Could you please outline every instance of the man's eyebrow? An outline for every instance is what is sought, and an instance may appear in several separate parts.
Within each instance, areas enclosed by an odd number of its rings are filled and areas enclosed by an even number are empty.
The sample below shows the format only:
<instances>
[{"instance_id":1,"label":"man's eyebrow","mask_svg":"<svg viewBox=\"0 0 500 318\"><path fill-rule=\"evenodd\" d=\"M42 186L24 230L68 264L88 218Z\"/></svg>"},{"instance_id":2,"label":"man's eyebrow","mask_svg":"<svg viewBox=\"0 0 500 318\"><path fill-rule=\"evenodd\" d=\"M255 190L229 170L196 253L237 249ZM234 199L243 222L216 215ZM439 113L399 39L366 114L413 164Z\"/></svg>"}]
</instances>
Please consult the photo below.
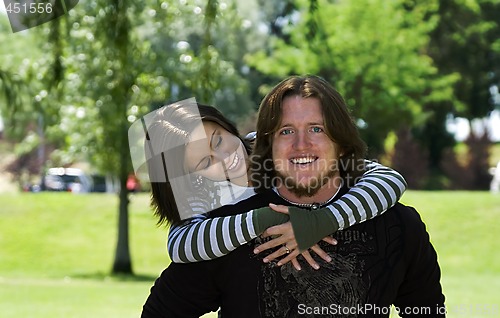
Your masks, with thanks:
<instances>
[{"instance_id":1,"label":"man's eyebrow","mask_svg":"<svg viewBox=\"0 0 500 318\"><path fill-rule=\"evenodd\" d=\"M324 121L316 121L318 122L314 121L316 122L309 122L308 125L324 125Z\"/></svg>"},{"instance_id":2,"label":"man's eyebrow","mask_svg":"<svg viewBox=\"0 0 500 318\"><path fill-rule=\"evenodd\" d=\"M307 125L309 126L318 125L322 125L323 127L324 123L325 122L321 121L319 122L308 122ZM294 127L294 125L289 123L286 123L282 124L278 126L280 129L286 127Z\"/></svg>"}]
</instances>

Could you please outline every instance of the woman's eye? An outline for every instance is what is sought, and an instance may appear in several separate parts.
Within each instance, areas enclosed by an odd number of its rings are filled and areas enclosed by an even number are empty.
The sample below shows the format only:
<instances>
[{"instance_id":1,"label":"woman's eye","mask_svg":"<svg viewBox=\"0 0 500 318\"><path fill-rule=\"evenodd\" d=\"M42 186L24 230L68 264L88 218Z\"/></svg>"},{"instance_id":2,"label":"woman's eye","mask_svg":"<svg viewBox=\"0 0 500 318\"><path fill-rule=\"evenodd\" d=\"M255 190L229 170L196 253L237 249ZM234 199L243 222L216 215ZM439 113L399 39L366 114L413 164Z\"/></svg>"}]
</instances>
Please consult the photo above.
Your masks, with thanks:
<instances>
[{"instance_id":1,"label":"woman's eye","mask_svg":"<svg viewBox=\"0 0 500 318\"><path fill-rule=\"evenodd\" d=\"M311 131L315 133L319 133L323 132L323 129L320 127L313 127L312 126Z\"/></svg>"},{"instance_id":2,"label":"woman's eye","mask_svg":"<svg viewBox=\"0 0 500 318\"><path fill-rule=\"evenodd\" d=\"M204 160L202 165L201 166L202 170L205 170L209 168L211 164L211 162L210 157L206 157Z\"/></svg>"},{"instance_id":3,"label":"woman's eye","mask_svg":"<svg viewBox=\"0 0 500 318\"><path fill-rule=\"evenodd\" d=\"M222 142L222 136L218 136L217 140L214 146L213 145L214 149L215 149L219 147Z\"/></svg>"},{"instance_id":4,"label":"woman's eye","mask_svg":"<svg viewBox=\"0 0 500 318\"><path fill-rule=\"evenodd\" d=\"M288 135L294 132L290 129L284 129L279 133L282 135Z\"/></svg>"}]
</instances>

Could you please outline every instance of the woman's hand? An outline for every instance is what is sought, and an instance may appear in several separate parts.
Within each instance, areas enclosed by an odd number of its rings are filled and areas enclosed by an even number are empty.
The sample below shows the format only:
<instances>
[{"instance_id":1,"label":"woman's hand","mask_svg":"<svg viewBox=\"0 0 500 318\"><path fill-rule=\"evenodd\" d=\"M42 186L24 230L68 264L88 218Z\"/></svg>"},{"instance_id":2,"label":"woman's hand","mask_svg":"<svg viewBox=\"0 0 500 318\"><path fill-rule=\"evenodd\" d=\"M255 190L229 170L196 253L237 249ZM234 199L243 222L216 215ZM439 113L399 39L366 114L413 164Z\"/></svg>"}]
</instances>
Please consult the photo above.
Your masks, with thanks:
<instances>
[{"instance_id":1,"label":"woman's hand","mask_svg":"<svg viewBox=\"0 0 500 318\"><path fill-rule=\"evenodd\" d=\"M254 253L258 254L260 252L279 246L283 246L263 259L264 262L269 262L279 257L284 256L276 265L281 266L291 261L293 265L297 270L302 270L296 258L300 253L304 257L309 264L315 269L319 269L319 266L310 255L309 251L300 252L297 247L298 245L296 241L291 223L286 223L268 228L262 235L262 237L276 236L277 237L261 245L254 249ZM316 244L309 249L313 251L324 260L328 262L332 261L331 257ZM270 204L269 206L275 211L288 214L288 206ZM337 242L334 238L328 236L323 239L323 241L336 246Z\"/></svg>"}]
</instances>

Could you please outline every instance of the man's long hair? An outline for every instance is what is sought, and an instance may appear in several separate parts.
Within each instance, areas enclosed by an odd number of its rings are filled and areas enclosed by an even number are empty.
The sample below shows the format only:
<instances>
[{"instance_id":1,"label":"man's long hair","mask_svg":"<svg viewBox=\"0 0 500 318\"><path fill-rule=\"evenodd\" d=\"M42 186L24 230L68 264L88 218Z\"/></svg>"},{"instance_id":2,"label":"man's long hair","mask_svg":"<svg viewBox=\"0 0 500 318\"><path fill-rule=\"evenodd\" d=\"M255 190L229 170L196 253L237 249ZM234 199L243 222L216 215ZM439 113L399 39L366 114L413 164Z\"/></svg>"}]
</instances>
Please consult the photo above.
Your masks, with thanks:
<instances>
[{"instance_id":1,"label":"man's long hair","mask_svg":"<svg viewBox=\"0 0 500 318\"><path fill-rule=\"evenodd\" d=\"M324 119L325 132L330 139L337 144L340 157L338 165L341 176L349 187L364 173L364 159L366 152L366 145L360 137L358 130L343 98L328 82L317 76L307 75L309 76L292 76L279 83L265 96L260 105L257 122L257 137L254 145L250 168L251 178L257 192L261 192L265 189L275 185L276 175L272 161L272 154L273 138L281 123L284 98L291 96L299 96L303 98L317 98L320 102Z\"/></svg>"}]
</instances>

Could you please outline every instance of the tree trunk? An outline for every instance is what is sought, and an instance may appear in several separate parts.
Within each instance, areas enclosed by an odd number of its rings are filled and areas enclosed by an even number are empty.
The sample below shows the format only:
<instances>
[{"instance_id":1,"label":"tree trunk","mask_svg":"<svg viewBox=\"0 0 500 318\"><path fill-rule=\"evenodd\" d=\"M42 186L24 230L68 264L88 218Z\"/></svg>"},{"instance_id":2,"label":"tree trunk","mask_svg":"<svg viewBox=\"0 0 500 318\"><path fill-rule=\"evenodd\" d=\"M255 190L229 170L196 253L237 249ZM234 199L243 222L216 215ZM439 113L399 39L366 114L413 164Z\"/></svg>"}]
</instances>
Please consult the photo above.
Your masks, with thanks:
<instances>
[{"instance_id":1,"label":"tree trunk","mask_svg":"<svg viewBox=\"0 0 500 318\"><path fill-rule=\"evenodd\" d=\"M122 174L121 172L120 179L118 224L118 233L116 249L112 273L117 274L133 274L129 244L129 236L128 207L129 202L128 195L128 190L126 187L126 182L127 174Z\"/></svg>"},{"instance_id":2,"label":"tree trunk","mask_svg":"<svg viewBox=\"0 0 500 318\"><path fill-rule=\"evenodd\" d=\"M109 3L113 8L115 13L111 15L109 21L112 32L108 33L109 39L114 49L114 53L117 59L117 63L115 71L118 77L116 87L112 90L111 95L116 107L116 116L114 120L118 120L117 135L117 140L113 141L116 149L119 154L118 163L118 172L120 184L119 195L118 236L115 256L112 273L133 274L129 246L128 206L129 202L129 195L126 184L131 165L128 143L128 132L127 109L130 88L134 82L134 77L129 71L129 64L128 66L130 41L129 34L131 26L127 16L128 1L118 0L114 0Z\"/></svg>"}]
</instances>

